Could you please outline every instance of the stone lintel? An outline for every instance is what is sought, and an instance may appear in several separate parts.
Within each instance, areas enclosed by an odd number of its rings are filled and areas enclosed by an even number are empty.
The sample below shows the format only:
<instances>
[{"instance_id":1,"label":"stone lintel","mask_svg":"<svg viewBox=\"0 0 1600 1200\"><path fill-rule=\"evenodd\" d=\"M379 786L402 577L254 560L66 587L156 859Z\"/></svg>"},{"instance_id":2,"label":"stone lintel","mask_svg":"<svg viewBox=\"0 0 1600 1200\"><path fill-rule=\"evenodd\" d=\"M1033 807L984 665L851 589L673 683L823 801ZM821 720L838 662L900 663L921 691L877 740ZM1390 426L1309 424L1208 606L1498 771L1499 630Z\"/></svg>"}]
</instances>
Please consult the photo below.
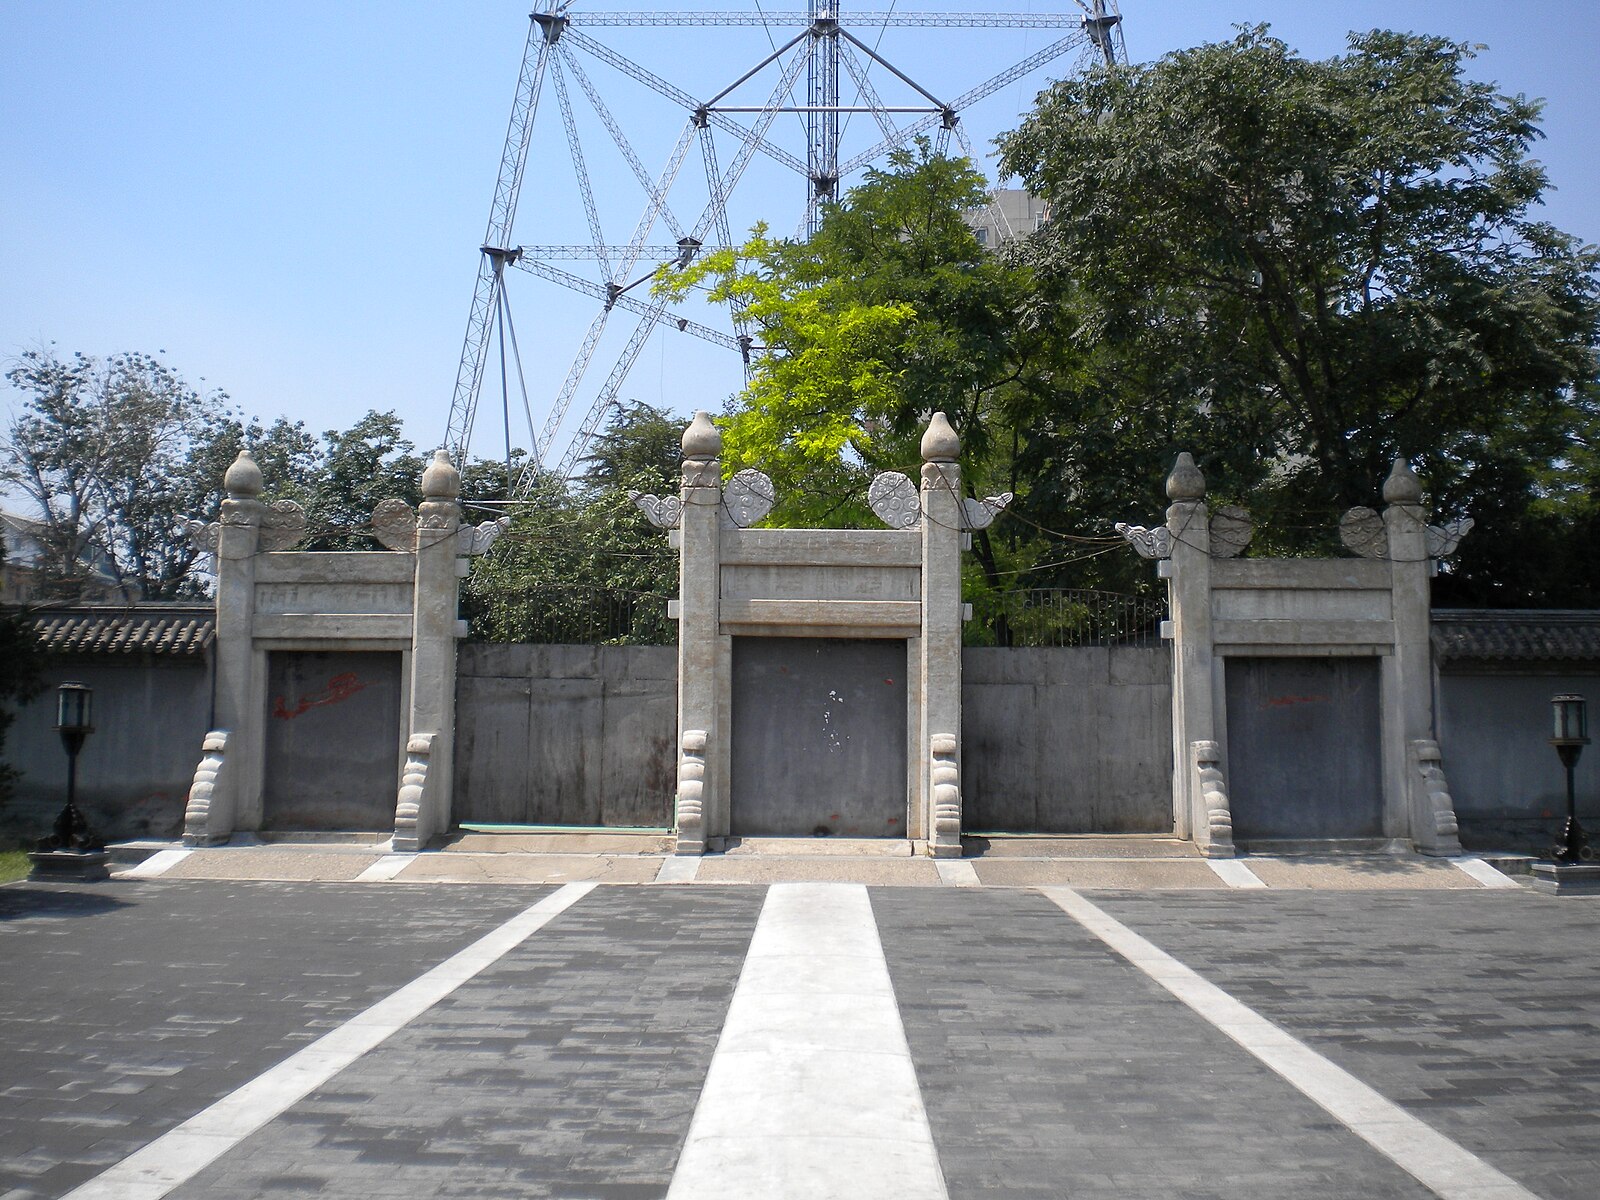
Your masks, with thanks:
<instances>
[{"instance_id":1,"label":"stone lintel","mask_svg":"<svg viewBox=\"0 0 1600 1200\"><path fill-rule=\"evenodd\" d=\"M255 583L331 584L352 583L402 583L410 586L414 581L415 555L407 552L378 551L330 552L281 551L257 555Z\"/></svg>"},{"instance_id":2,"label":"stone lintel","mask_svg":"<svg viewBox=\"0 0 1600 1200\"><path fill-rule=\"evenodd\" d=\"M1284 620L1215 620L1213 630L1214 642L1219 646L1241 644L1291 646L1302 649L1318 646L1392 646L1394 637L1392 622L1381 620L1335 620L1288 619Z\"/></svg>"},{"instance_id":3,"label":"stone lintel","mask_svg":"<svg viewBox=\"0 0 1600 1200\"><path fill-rule=\"evenodd\" d=\"M1332 590L1357 589L1388 591L1393 585L1388 561L1352 558L1348 559L1219 559L1211 562L1211 586L1216 589L1243 588Z\"/></svg>"},{"instance_id":4,"label":"stone lintel","mask_svg":"<svg viewBox=\"0 0 1600 1200\"><path fill-rule=\"evenodd\" d=\"M919 601L845 600L739 600L723 598L720 607L720 620L725 632L746 632L742 627L736 630L728 628L755 625L794 626L794 636L847 636L830 631L841 628L886 630L876 636L915 636L921 625L921 605Z\"/></svg>"},{"instance_id":5,"label":"stone lintel","mask_svg":"<svg viewBox=\"0 0 1600 1200\"><path fill-rule=\"evenodd\" d=\"M353 648L366 649L374 639L402 640L410 644L413 627L412 614L308 614L257 615L254 626L255 639L281 639L322 642L344 640L360 641L361 645Z\"/></svg>"},{"instance_id":6,"label":"stone lintel","mask_svg":"<svg viewBox=\"0 0 1600 1200\"><path fill-rule=\"evenodd\" d=\"M731 530L723 531L720 548L720 560L723 565L918 567L921 563L921 542L915 530L845 530L781 529Z\"/></svg>"}]
</instances>

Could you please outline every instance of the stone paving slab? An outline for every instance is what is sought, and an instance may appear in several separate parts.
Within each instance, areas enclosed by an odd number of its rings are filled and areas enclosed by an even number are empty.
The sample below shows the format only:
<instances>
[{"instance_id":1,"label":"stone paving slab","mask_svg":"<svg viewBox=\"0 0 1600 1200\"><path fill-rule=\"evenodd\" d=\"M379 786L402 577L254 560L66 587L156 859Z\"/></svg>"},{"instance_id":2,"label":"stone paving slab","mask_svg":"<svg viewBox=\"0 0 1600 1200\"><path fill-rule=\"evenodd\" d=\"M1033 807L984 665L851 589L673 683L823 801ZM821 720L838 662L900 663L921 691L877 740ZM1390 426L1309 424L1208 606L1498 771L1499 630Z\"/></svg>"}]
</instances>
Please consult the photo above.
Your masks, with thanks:
<instances>
[{"instance_id":1,"label":"stone paving slab","mask_svg":"<svg viewBox=\"0 0 1600 1200\"><path fill-rule=\"evenodd\" d=\"M1548 1200L1590 1200L1600 1194L1600 954L1600 902L1548 898L1529 891L1482 890L1463 894L1260 891L1188 898L1181 909L1158 897L1097 896L1105 910L1410 1112Z\"/></svg>"},{"instance_id":2,"label":"stone paving slab","mask_svg":"<svg viewBox=\"0 0 1600 1200\"><path fill-rule=\"evenodd\" d=\"M1270 888L1351 890L1411 888L1474 890L1484 886L1448 861L1417 857L1343 858L1261 857L1251 855L1239 859Z\"/></svg>"},{"instance_id":3,"label":"stone paving slab","mask_svg":"<svg viewBox=\"0 0 1600 1200\"><path fill-rule=\"evenodd\" d=\"M871 898L951 1198L981 1197L1011 1200L1123 1200L1166 1196L1194 1200L1300 1200L1422 1198L1432 1194L1186 1009L1037 894L1015 891L918 893L874 891ZM1159 900L1160 911L1182 912L1189 901Z\"/></svg>"},{"instance_id":4,"label":"stone paving slab","mask_svg":"<svg viewBox=\"0 0 1600 1200\"><path fill-rule=\"evenodd\" d=\"M352 881L381 855L378 850L351 853L342 851L283 846L258 847L214 847L198 850L164 872L162 878L172 880Z\"/></svg>"},{"instance_id":5,"label":"stone paving slab","mask_svg":"<svg viewBox=\"0 0 1600 1200\"><path fill-rule=\"evenodd\" d=\"M271 883L162 882L76 886L21 884L0 887L0 1194L14 1200L60 1196L334 1027L539 898L527 890L439 889L424 906L398 907L391 891L366 885L299 886Z\"/></svg>"},{"instance_id":6,"label":"stone paving slab","mask_svg":"<svg viewBox=\"0 0 1600 1200\"><path fill-rule=\"evenodd\" d=\"M843 882L883 885L918 886L938 886L942 883L932 859L872 858L838 858L822 857L798 859L771 857L732 857L708 856L702 860L696 882L763 884L779 882Z\"/></svg>"},{"instance_id":7,"label":"stone paving slab","mask_svg":"<svg viewBox=\"0 0 1600 1200\"><path fill-rule=\"evenodd\" d=\"M913 842L904 838L782 837L754 837L735 836L714 840L728 856L829 857L872 857L909 858L914 856Z\"/></svg>"},{"instance_id":8,"label":"stone paving slab","mask_svg":"<svg viewBox=\"0 0 1600 1200\"><path fill-rule=\"evenodd\" d=\"M1135 859L1193 859L1201 857L1194 843L1171 838L1142 835L1081 835L1067 836L994 834L990 835L965 835L961 840L966 856L991 858L1040 857Z\"/></svg>"},{"instance_id":9,"label":"stone paving slab","mask_svg":"<svg viewBox=\"0 0 1600 1200\"><path fill-rule=\"evenodd\" d=\"M596 855L468 854L428 854L420 855L394 878L400 883L422 883L562 884L571 882L594 881L610 883L636 883L653 882L660 868L661 859L652 857Z\"/></svg>"},{"instance_id":10,"label":"stone paving slab","mask_svg":"<svg viewBox=\"0 0 1600 1200\"><path fill-rule=\"evenodd\" d=\"M661 1197L672 1175L765 893L759 889L598 889L511 953L173 1193L174 1200L253 1200L265 1196L368 1197Z\"/></svg>"},{"instance_id":11,"label":"stone paving slab","mask_svg":"<svg viewBox=\"0 0 1600 1200\"><path fill-rule=\"evenodd\" d=\"M676 838L669 833L618 831L535 833L482 833L462 832L442 848L444 852L570 854L662 854L671 852Z\"/></svg>"},{"instance_id":12,"label":"stone paving slab","mask_svg":"<svg viewBox=\"0 0 1600 1200\"><path fill-rule=\"evenodd\" d=\"M978 859L973 864L980 881L987 886L1023 887L1061 885L1079 888L1132 889L1226 889L1228 885L1217 876L1204 861L1162 860L1151 861L1039 860L1000 860Z\"/></svg>"}]
</instances>

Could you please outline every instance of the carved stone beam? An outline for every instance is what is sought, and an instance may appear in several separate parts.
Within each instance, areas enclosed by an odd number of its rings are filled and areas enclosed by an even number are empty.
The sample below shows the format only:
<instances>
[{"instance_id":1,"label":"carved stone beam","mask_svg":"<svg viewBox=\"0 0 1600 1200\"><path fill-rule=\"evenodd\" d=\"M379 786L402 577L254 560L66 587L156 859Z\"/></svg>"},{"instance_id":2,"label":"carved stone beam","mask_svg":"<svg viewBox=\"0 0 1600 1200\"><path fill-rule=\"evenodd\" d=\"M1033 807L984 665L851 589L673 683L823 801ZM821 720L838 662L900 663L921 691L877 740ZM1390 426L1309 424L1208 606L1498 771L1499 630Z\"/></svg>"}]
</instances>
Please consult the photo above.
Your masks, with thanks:
<instances>
[{"instance_id":1,"label":"carved stone beam","mask_svg":"<svg viewBox=\"0 0 1600 1200\"><path fill-rule=\"evenodd\" d=\"M1170 530L1164 525L1151 528L1119 522L1115 525L1115 531L1125 539L1137 552L1141 557L1148 559L1167 559L1171 557L1172 539Z\"/></svg>"},{"instance_id":2,"label":"carved stone beam","mask_svg":"<svg viewBox=\"0 0 1600 1200\"><path fill-rule=\"evenodd\" d=\"M458 545L457 554L461 557L473 557L485 554L510 526L510 516L504 516L496 519L484 521L475 526L461 526L457 532Z\"/></svg>"},{"instance_id":3,"label":"carved stone beam","mask_svg":"<svg viewBox=\"0 0 1600 1200\"><path fill-rule=\"evenodd\" d=\"M653 526L660 529L672 529L679 527L682 511L682 501L678 495L659 496L632 490L628 494L631 502L642 511Z\"/></svg>"},{"instance_id":4,"label":"carved stone beam","mask_svg":"<svg viewBox=\"0 0 1600 1200\"><path fill-rule=\"evenodd\" d=\"M1014 493L1006 492L998 495L981 498L964 498L963 503L964 528L968 530L980 530L989 527L997 516L1010 504L1014 497Z\"/></svg>"}]
</instances>

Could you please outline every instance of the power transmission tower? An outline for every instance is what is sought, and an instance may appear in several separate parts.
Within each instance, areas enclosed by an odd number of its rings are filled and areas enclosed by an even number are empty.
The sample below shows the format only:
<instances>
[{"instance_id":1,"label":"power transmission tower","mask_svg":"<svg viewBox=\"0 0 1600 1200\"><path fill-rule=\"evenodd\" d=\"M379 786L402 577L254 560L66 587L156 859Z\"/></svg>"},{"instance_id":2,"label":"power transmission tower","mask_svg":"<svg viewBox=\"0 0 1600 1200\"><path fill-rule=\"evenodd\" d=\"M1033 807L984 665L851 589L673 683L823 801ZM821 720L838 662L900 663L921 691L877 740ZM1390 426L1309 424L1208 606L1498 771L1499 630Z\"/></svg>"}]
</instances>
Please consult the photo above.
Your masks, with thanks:
<instances>
[{"instance_id":1,"label":"power transmission tower","mask_svg":"<svg viewBox=\"0 0 1600 1200\"><path fill-rule=\"evenodd\" d=\"M960 117L969 107L1070 54L1108 65L1127 61L1116 0L1074 0L1068 12L1052 13L841 12L840 0L809 0L806 11L716 11L687 12L577 11L570 0L540 0L530 23L478 268L446 434L446 445L459 465L467 456L492 344L497 341L510 499L525 497L543 472L570 478L653 332L662 325L742 355L748 371L752 341L737 320L727 332L673 311L645 286L662 263L685 265L706 249L732 244L728 202L757 156L805 179L805 209L797 234L814 233L824 205L838 197L842 181L915 139L931 135L940 154L953 138L964 155L973 154ZM507 268L534 275L599 305L536 429L508 294ZM692 93L591 36L589 29L704 29L758 26L770 49L718 91ZM879 52L886 31L907 28L935 30L1014 29L1052 31L1055 40L952 97L941 83L926 83ZM586 243L517 245L513 230L538 115L552 90L589 236ZM608 243L573 93L578 91L646 200L628 242ZM591 71L598 65L644 89L661 108L678 107L687 116L658 171L650 173ZM558 441L615 313L637 317L637 322L557 455ZM693 221L682 222L670 201L696 145L701 169L699 212ZM519 470L510 459L513 368L532 445ZM843 135L858 114L877 126L871 144L841 161ZM803 156L786 149L774 127L785 114L797 115L806 135ZM703 49L705 37L663 38L653 48ZM873 80L874 69L904 94L903 101L887 103ZM743 93L762 76L774 81L765 98L750 103ZM588 264L589 277L556 263ZM795 96L802 71L805 75L804 103ZM854 95L844 101L842 76Z\"/></svg>"}]
</instances>

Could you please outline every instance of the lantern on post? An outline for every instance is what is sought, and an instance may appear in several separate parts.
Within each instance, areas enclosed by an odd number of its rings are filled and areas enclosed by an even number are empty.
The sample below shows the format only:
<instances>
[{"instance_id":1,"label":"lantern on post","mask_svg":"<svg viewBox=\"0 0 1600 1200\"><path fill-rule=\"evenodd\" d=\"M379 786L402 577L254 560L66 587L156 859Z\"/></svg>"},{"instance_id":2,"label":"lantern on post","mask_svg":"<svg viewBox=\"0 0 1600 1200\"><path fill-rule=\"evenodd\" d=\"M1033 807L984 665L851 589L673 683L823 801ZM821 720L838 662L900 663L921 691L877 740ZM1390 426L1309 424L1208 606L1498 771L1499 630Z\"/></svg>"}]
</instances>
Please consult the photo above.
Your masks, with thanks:
<instances>
[{"instance_id":1,"label":"lantern on post","mask_svg":"<svg viewBox=\"0 0 1600 1200\"><path fill-rule=\"evenodd\" d=\"M107 876L107 856L102 842L92 834L82 813L76 806L77 759L87 737L94 729L92 722L92 689L80 682L65 682L58 687L56 728L68 757L66 801L54 824L52 834L39 840L36 849L28 855L33 864L32 878L102 879Z\"/></svg>"},{"instance_id":2,"label":"lantern on post","mask_svg":"<svg viewBox=\"0 0 1600 1200\"><path fill-rule=\"evenodd\" d=\"M1551 851L1556 862L1573 864L1592 856L1576 814L1575 795L1575 767L1584 746L1589 744L1585 697L1573 694L1562 694L1552 697L1553 735L1548 741L1556 749L1566 773L1567 813L1565 825L1558 841Z\"/></svg>"}]
</instances>

